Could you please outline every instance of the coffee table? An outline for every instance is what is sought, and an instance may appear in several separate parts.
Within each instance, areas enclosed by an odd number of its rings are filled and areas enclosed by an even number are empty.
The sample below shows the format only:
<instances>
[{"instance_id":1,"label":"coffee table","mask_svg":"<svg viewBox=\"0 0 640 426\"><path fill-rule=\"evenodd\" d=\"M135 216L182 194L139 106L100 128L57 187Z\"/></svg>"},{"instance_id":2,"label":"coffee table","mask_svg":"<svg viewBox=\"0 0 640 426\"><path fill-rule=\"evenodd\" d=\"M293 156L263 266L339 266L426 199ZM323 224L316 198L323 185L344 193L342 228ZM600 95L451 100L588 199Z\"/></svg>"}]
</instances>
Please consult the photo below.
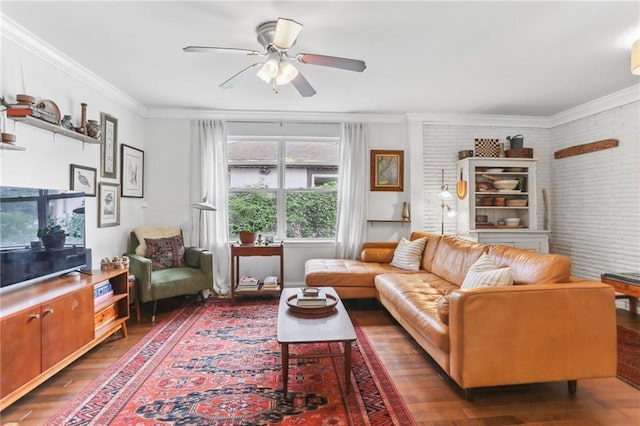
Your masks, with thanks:
<instances>
[{"instance_id":1,"label":"coffee table","mask_svg":"<svg viewBox=\"0 0 640 426\"><path fill-rule=\"evenodd\" d=\"M335 296L337 300L335 311L329 315L317 317L299 316L291 312L286 300L297 293L298 289L294 288L283 289L280 300L277 322L277 339L281 347L281 356L284 394L286 398L288 390L289 359L308 359L329 357L334 358L343 357L347 395L350 390L351 358L351 345L356 339L356 334L348 314L334 289L330 287L322 287L326 294ZM297 344L320 343L327 343L328 348L332 342L341 342L343 351L336 353L329 351L325 353L301 354L291 354L289 350L290 345Z\"/></svg>"}]
</instances>

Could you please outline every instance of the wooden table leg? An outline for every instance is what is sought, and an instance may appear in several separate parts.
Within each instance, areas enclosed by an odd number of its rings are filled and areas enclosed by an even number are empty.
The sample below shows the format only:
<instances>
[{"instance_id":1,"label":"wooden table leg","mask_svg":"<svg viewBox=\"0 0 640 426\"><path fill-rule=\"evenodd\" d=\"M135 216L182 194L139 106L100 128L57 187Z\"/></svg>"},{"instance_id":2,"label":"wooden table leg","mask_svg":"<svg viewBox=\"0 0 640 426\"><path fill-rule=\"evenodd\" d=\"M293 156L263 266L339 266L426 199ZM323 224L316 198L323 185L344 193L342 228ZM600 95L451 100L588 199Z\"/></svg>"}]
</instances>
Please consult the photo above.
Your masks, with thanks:
<instances>
[{"instance_id":1,"label":"wooden table leg","mask_svg":"<svg viewBox=\"0 0 640 426\"><path fill-rule=\"evenodd\" d=\"M343 341L344 358L345 370L346 390L346 394L349 394L350 390L351 364L351 352L352 350L351 345L351 341Z\"/></svg>"},{"instance_id":2,"label":"wooden table leg","mask_svg":"<svg viewBox=\"0 0 640 426\"><path fill-rule=\"evenodd\" d=\"M287 343L281 343L281 356L282 370L283 390L283 394L286 399L288 392L288 380L289 358L289 349Z\"/></svg>"}]
</instances>

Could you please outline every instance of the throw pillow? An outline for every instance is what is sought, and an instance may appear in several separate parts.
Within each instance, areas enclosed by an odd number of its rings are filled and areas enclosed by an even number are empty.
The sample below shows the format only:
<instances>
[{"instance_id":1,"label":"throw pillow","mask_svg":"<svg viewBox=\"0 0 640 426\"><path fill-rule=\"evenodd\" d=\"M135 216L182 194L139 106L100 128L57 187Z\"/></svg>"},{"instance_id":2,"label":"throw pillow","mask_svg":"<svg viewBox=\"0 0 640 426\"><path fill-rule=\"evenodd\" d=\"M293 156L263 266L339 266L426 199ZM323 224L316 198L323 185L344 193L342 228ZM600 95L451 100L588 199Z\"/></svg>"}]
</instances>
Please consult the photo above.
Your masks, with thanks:
<instances>
[{"instance_id":1,"label":"throw pillow","mask_svg":"<svg viewBox=\"0 0 640 426\"><path fill-rule=\"evenodd\" d=\"M182 238L181 236L173 236L175 237L153 239L145 238L145 242L147 247L147 256L152 262L152 270L159 270L168 268L185 266L185 262L184 258L185 250Z\"/></svg>"},{"instance_id":2,"label":"throw pillow","mask_svg":"<svg viewBox=\"0 0 640 426\"><path fill-rule=\"evenodd\" d=\"M135 253L142 256L146 256L146 246L145 239L150 238L148 239L166 238L181 235L181 231L180 228L174 227L140 227L133 230L139 243L139 244L135 249Z\"/></svg>"},{"instance_id":3,"label":"throw pillow","mask_svg":"<svg viewBox=\"0 0 640 426\"><path fill-rule=\"evenodd\" d=\"M406 270L419 270L425 245L427 241L426 236L412 241L410 241L403 237L399 243L394 253L394 256L391 265Z\"/></svg>"},{"instance_id":4,"label":"throw pillow","mask_svg":"<svg viewBox=\"0 0 640 426\"><path fill-rule=\"evenodd\" d=\"M494 264L486 253L483 253L479 259L471 266L461 286L462 289L467 289L491 286L505 286L514 284L510 269L509 267L499 268Z\"/></svg>"},{"instance_id":5,"label":"throw pillow","mask_svg":"<svg viewBox=\"0 0 640 426\"><path fill-rule=\"evenodd\" d=\"M439 299L438 303L437 312L440 319L443 323L448 325L449 323L449 299L447 296L443 296Z\"/></svg>"}]
</instances>

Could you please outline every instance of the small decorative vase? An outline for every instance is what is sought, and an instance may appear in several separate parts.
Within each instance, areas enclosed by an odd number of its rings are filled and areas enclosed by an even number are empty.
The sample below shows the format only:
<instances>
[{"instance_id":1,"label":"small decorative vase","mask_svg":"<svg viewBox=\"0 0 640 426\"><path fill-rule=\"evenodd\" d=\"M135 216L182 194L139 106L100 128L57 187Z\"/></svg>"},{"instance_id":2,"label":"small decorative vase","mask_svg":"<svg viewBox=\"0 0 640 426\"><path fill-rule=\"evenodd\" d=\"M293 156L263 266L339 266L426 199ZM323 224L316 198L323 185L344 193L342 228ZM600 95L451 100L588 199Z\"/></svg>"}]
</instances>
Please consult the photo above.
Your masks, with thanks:
<instances>
[{"instance_id":1,"label":"small decorative vase","mask_svg":"<svg viewBox=\"0 0 640 426\"><path fill-rule=\"evenodd\" d=\"M502 158L505 157L504 143L499 143L499 154L498 156Z\"/></svg>"},{"instance_id":2,"label":"small decorative vase","mask_svg":"<svg viewBox=\"0 0 640 426\"><path fill-rule=\"evenodd\" d=\"M402 220L407 221L410 219L410 215L409 211L408 204L409 203L405 202L403 204L402 216Z\"/></svg>"},{"instance_id":3,"label":"small decorative vase","mask_svg":"<svg viewBox=\"0 0 640 426\"><path fill-rule=\"evenodd\" d=\"M101 135L100 123L98 121L94 120L88 120L86 125L87 135L94 138L99 139Z\"/></svg>"}]
</instances>

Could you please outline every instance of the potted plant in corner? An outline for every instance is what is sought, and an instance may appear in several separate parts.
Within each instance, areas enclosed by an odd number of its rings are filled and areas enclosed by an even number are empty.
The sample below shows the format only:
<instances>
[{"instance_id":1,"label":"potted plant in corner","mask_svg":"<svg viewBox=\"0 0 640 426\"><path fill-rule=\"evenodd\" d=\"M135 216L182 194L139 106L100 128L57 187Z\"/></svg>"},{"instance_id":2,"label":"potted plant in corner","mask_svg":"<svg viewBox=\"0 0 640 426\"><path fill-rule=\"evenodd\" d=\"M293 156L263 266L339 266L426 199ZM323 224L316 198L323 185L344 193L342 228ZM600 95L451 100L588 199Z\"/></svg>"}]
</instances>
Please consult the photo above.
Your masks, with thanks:
<instances>
[{"instance_id":1,"label":"potted plant in corner","mask_svg":"<svg viewBox=\"0 0 640 426\"><path fill-rule=\"evenodd\" d=\"M49 216L47 223L47 225L43 228L38 229L37 237L41 239L45 249L58 249L64 246L67 234L66 232L53 216Z\"/></svg>"},{"instance_id":2,"label":"potted plant in corner","mask_svg":"<svg viewBox=\"0 0 640 426\"><path fill-rule=\"evenodd\" d=\"M254 245L259 233L263 232L264 228L263 220L258 219L249 219L242 223L232 225L232 233L237 234L242 245Z\"/></svg>"}]
</instances>

